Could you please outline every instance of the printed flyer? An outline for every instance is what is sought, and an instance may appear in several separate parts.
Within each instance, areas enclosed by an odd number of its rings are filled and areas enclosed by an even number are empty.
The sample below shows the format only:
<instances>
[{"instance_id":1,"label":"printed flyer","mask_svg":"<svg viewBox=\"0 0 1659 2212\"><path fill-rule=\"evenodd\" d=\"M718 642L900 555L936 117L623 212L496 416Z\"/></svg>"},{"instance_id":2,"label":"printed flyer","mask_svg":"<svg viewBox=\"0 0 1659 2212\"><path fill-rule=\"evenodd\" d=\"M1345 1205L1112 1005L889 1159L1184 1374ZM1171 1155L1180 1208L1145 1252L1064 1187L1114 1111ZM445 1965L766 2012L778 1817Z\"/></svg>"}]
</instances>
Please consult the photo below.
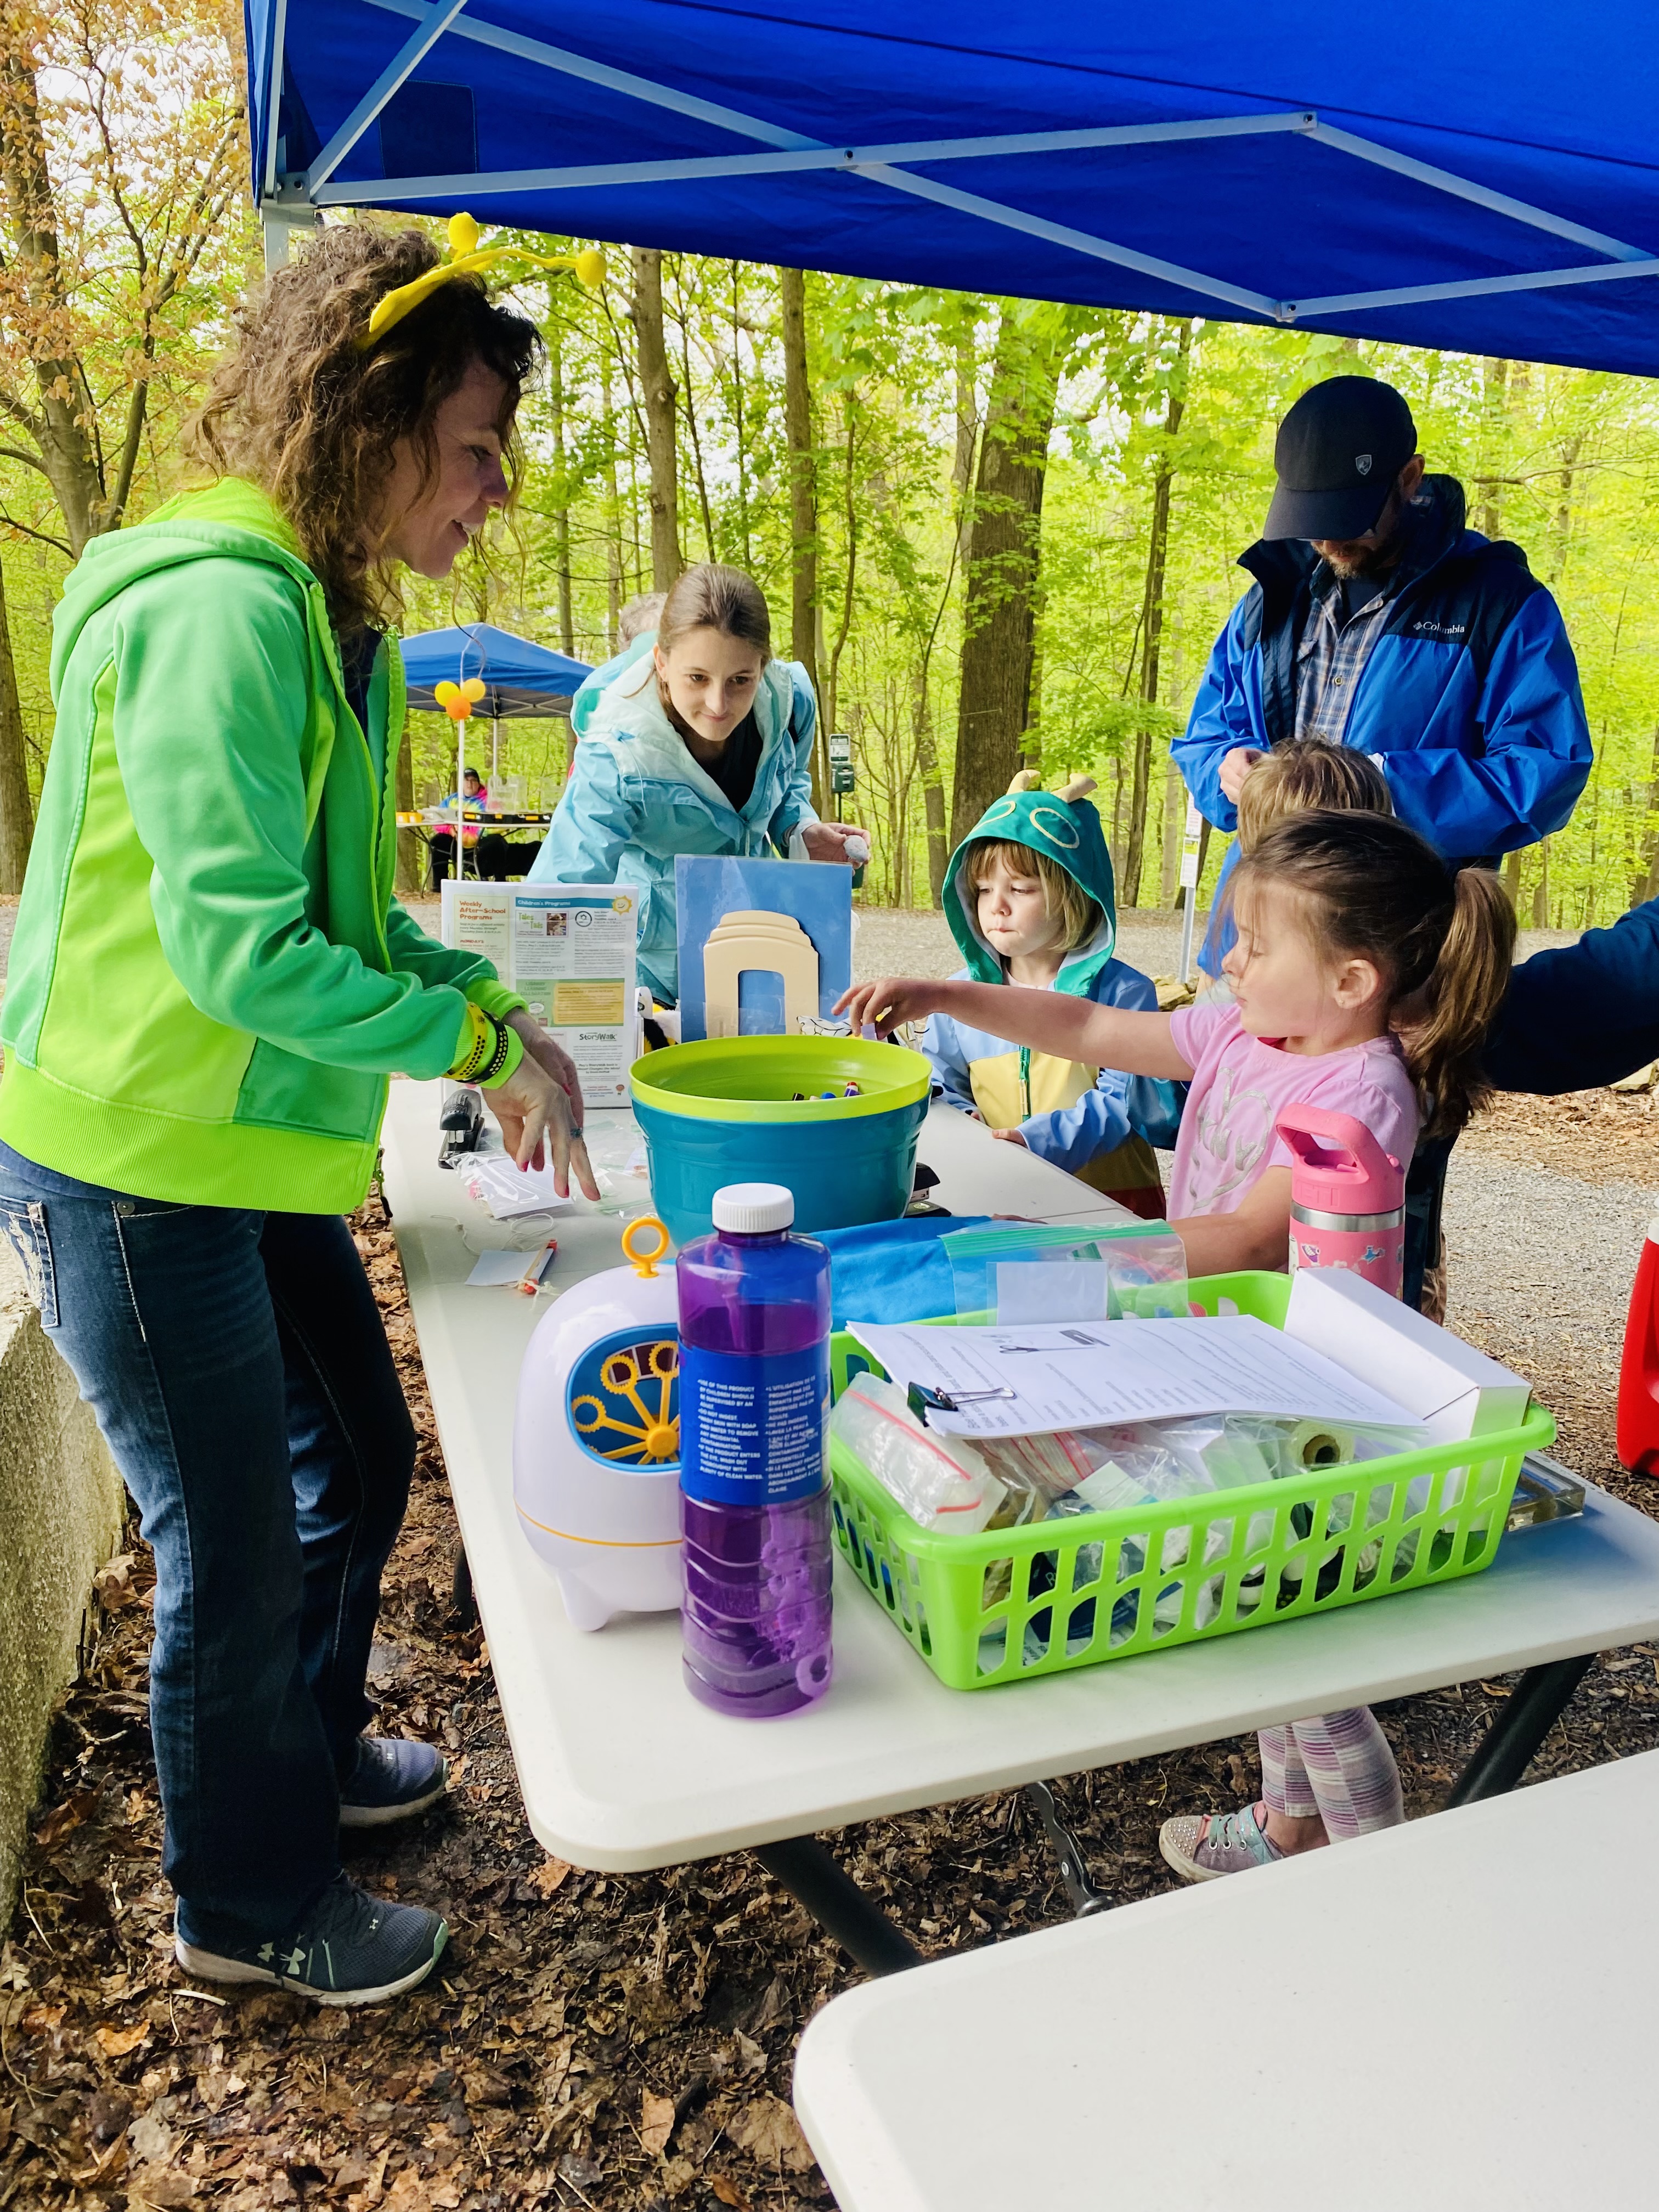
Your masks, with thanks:
<instances>
[{"instance_id":1,"label":"printed flyer","mask_svg":"<svg viewBox=\"0 0 1659 2212\"><path fill-rule=\"evenodd\" d=\"M628 1069L636 1054L635 964L638 895L628 886L488 884L450 879L442 885L441 934L444 944L489 958L498 975L525 997L537 1019L556 1036L574 1061L589 1107L628 1105Z\"/></svg>"}]
</instances>

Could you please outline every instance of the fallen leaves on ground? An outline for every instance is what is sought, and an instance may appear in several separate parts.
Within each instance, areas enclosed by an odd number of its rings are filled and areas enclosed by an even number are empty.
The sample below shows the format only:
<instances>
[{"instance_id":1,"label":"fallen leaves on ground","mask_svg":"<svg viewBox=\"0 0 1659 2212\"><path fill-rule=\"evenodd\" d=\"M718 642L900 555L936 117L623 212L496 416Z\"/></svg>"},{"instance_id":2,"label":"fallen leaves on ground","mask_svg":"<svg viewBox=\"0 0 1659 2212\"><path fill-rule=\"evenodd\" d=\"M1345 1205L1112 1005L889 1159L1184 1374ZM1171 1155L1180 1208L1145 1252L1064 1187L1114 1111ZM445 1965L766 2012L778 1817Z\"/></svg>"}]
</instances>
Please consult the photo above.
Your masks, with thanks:
<instances>
[{"instance_id":1,"label":"fallen leaves on ground","mask_svg":"<svg viewBox=\"0 0 1659 2212\"><path fill-rule=\"evenodd\" d=\"M550 1856L528 1876L529 1885L542 1899L551 1898L574 1870L571 1866L556 1857Z\"/></svg>"},{"instance_id":2,"label":"fallen leaves on ground","mask_svg":"<svg viewBox=\"0 0 1659 2212\"><path fill-rule=\"evenodd\" d=\"M649 2154L660 2154L665 2151L675 2125L676 2106L673 2098L654 2095L648 2091L643 2095L639 2133L641 2145Z\"/></svg>"},{"instance_id":3,"label":"fallen leaves on ground","mask_svg":"<svg viewBox=\"0 0 1659 2212\"><path fill-rule=\"evenodd\" d=\"M546 1855L525 1823L481 1632L450 1608L453 1524L400 1273L377 1206L354 1219L417 1425L418 1459L410 1515L390 1571L370 1674L380 1729L443 1744L466 1782L425 1820L353 1841L350 1871L370 1889L443 1910L454 1933L438 1975L398 2003L345 2014L276 1991L217 1992L186 1982L174 1967L144 1674L154 1575L136 1539L120 1587L137 1595L105 1615L87 1669L57 1722L21 1905L0 1960L0 2205L14 2212L172 2212L181 2205L244 2212L807 2212L831 2203L788 2104L794 2048L806 2020L860 1974L787 1894L744 1853L636 1876L598 1876ZM1001 1793L849 1828L832 1840L846 1869L933 1954L964 1949L1069 1917L1056 1867L1019 1793ZM1103 1886L1124 1902L1173 1887L1155 1847L1166 1814L1244 1802L1257 1786L1255 1739L1246 1738L1056 1782L1054 1795ZM1603 1654L1535 1763L1542 1776L1659 1746L1659 1650ZM1382 1708L1414 1816L1435 1809L1499 1703L1474 1683ZM1659 1486L1622 1476L1613 1462L1611 1383L1583 1369L1531 1377L1562 1421L1562 1458L1644 1510L1656 1510ZM1583 1132L1566 1116L1553 1127L1564 1157Z\"/></svg>"}]
</instances>

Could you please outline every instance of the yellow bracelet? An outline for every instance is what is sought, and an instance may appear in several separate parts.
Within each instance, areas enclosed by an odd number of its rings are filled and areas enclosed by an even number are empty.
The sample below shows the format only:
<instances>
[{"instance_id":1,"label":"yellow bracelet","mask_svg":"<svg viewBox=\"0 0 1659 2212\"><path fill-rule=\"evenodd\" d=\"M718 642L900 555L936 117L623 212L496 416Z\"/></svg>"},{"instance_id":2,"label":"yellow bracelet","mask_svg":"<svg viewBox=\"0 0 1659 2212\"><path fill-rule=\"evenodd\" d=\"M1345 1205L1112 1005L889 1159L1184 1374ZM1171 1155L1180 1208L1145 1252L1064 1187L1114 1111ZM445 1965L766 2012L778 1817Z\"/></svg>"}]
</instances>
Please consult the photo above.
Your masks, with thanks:
<instances>
[{"instance_id":1,"label":"yellow bracelet","mask_svg":"<svg viewBox=\"0 0 1659 2212\"><path fill-rule=\"evenodd\" d=\"M465 1029L462 1045L447 1073L452 1080L470 1081L490 1061L497 1048L497 1025L479 1006L469 1001L466 1006Z\"/></svg>"}]
</instances>

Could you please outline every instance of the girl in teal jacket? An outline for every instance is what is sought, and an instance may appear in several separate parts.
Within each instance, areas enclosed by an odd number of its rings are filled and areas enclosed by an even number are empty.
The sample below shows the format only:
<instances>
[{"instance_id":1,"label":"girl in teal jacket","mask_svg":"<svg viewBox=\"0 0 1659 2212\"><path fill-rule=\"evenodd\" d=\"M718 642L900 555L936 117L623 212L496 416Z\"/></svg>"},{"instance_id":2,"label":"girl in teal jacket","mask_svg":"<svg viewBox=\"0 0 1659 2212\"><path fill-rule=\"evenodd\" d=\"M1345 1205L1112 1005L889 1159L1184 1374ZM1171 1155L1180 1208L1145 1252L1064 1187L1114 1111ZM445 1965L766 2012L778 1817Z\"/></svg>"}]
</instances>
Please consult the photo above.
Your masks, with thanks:
<instances>
[{"instance_id":1,"label":"girl in teal jacket","mask_svg":"<svg viewBox=\"0 0 1659 2212\"><path fill-rule=\"evenodd\" d=\"M389 1997L430 1972L448 1933L436 1912L368 1897L340 1871L339 1830L401 1820L443 1796L446 1765L433 1746L369 1735L365 1678L383 1566L402 1522L415 1437L374 1296L342 1213L361 1201L372 1175L390 1074L477 1080L522 1165L552 1133L557 1176L572 1157L590 1192L574 1071L486 963L435 944L392 899L396 766L404 714L392 563L441 578L507 494L514 417L536 335L417 234L331 227L250 306L237 353L216 372L200 434L216 483L91 545L69 578L54 629L56 728L13 948L0 1092L0 1224L21 1261L46 1328L93 1407L154 1548L157 1576L149 1701L180 1963L191 1977L285 1985L332 2004Z\"/></svg>"},{"instance_id":2,"label":"girl in teal jacket","mask_svg":"<svg viewBox=\"0 0 1659 2212\"><path fill-rule=\"evenodd\" d=\"M674 865L677 855L781 855L845 863L847 840L863 836L850 825L820 822L811 804L810 767L817 709L805 668L771 657L769 615L760 589L743 571L705 562L685 571L669 592L657 628L587 679L572 712L578 741L573 771L550 831L531 871L531 881L629 884L639 890L639 971L660 1005L673 1005L678 994Z\"/></svg>"}]
</instances>

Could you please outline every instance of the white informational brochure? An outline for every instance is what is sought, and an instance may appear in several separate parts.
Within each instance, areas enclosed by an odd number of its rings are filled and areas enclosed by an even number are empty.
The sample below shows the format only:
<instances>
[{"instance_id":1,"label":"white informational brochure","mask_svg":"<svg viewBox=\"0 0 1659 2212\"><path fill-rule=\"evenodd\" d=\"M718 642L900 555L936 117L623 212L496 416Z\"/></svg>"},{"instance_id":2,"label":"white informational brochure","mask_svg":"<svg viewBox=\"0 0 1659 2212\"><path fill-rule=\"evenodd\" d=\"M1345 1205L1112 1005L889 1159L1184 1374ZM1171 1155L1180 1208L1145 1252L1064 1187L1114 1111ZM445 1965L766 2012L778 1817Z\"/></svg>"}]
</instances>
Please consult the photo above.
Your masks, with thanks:
<instances>
[{"instance_id":1,"label":"white informational brochure","mask_svg":"<svg viewBox=\"0 0 1659 2212\"><path fill-rule=\"evenodd\" d=\"M1413 1413L1327 1357L1252 1316L1014 1326L847 1326L896 1382L922 1385L956 1401L957 1411L929 1411L928 1424L945 1432L988 1437L1032 1434L1143 1420L1239 1413L1364 1425L1416 1426Z\"/></svg>"},{"instance_id":2,"label":"white informational brochure","mask_svg":"<svg viewBox=\"0 0 1659 2212\"><path fill-rule=\"evenodd\" d=\"M535 1017L569 1053L576 1066L588 1109L629 1104L629 1068L636 1055L635 963L638 898L634 888L623 885L495 884L451 879L442 885L441 933L444 944L482 955L491 962L500 977L524 996Z\"/></svg>"}]
</instances>

